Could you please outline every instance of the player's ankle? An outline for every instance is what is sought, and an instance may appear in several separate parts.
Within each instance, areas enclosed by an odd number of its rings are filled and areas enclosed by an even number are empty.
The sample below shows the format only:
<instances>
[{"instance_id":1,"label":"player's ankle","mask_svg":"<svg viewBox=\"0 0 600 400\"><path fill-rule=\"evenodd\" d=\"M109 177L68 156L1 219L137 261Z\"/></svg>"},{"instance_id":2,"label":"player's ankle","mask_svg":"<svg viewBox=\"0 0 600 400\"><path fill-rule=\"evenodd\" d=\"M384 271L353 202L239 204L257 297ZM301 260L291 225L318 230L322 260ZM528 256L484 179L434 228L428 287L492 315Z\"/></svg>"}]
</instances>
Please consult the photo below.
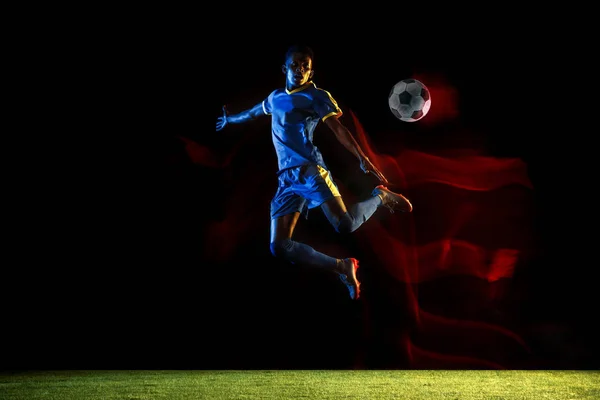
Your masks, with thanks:
<instances>
[{"instance_id":1,"label":"player's ankle","mask_svg":"<svg viewBox=\"0 0 600 400\"><path fill-rule=\"evenodd\" d=\"M337 259L336 266L336 268L335 269L338 274L346 274L347 272L347 267L346 265L348 261L348 259Z\"/></svg>"}]
</instances>

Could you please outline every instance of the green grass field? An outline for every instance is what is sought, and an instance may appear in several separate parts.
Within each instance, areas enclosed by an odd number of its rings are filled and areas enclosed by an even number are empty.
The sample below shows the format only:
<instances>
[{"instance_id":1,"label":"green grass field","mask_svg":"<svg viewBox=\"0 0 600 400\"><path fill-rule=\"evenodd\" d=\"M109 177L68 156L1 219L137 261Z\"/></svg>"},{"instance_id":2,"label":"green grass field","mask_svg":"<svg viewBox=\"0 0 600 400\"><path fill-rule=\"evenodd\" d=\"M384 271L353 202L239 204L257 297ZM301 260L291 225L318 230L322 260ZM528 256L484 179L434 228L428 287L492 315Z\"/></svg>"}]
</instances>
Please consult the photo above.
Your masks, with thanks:
<instances>
[{"instance_id":1,"label":"green grass field","mask_svg":"<svg viewBox=\"0 0 600 400\"><path fill-rule=\"evenodd\" d=\"M573 400L600 399L600 371L526 371L504 370L500 371L442 370L297 370L203 371L172 370L92 371L86 370L62 371L36 371L0 372L0 400L7 400L61 400L65 399L82 400L92 399L105 400L208 399L212 400L227 399L312 399L316 400L337 399L381 399L424 400L451 399L470 400L474 399L489 400L532 399Z\"/></svg>"}]
</instances>

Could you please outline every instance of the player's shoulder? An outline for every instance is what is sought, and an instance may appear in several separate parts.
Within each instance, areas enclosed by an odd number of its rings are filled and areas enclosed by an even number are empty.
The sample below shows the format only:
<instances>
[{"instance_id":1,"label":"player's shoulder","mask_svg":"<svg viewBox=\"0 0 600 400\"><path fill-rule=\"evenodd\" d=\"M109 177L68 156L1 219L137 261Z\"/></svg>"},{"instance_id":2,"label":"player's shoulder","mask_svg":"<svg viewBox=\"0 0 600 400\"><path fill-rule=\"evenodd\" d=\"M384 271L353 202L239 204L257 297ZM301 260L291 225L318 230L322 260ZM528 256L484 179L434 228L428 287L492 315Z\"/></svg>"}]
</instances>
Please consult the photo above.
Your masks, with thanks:
<instances>
[{"instance_id":1,"label":"player's shoulder","mask_svg":"<svg viewBox=\"0 0 600 400\"><path fill-rule=\"evenodd\" d=\"M331 101L335 104L337 103L335 99L329 91L316 85L317 84L313 84L314 86L314 96L315 98L319 98Z\"/></svg>"},{"instance_id":2,"label":"player's shoulder","mask_svg":"<svg viewBox=\"0 0 600 400\"><path fill-rule=\"evenodd\" d=\"M285 93L285 89L283 88L277 88L273 90L268 94L267 99L271 99Z\"/></svg>"},{"instance_id":3,"label":"player's shoulder","mask_svg":"<svg viewBox=\"0 0 600 400\"><path fill-rule=\"evenodd\" d=\"M319 95L331 96L331 95L330 91L326 90L326 89L321 87L317 85L313 82L313 83L312 87L315 92L321 94Z\"/></svg>"}]
</instances>

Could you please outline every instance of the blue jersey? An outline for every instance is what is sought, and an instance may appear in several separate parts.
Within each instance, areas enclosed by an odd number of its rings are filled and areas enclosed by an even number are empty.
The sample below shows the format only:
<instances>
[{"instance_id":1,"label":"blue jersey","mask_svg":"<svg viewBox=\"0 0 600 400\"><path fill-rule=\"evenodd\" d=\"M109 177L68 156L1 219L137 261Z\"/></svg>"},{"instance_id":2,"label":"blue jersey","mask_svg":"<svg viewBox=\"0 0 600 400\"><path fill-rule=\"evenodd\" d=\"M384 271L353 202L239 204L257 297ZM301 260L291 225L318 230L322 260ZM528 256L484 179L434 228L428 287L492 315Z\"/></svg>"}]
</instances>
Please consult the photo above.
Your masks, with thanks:
<instances>
[{"instance_id":1,"label":"blue jersey","mask_svg":"<svg viewBox=\"0 0 600 400\"><path fill-rule=\"evenodd\" d=\"M314 83L309 81L302 86L291 91L284 88L274 90L262 103L263 111L272 118L272 139L278 160L279 172L289 168L310 164L316 164L326 168L321 152L313 143L313 137L314 131L319 122L333 116L338 117L343 114L333 97L326 91L317 87Z\"/></svg>"}]
</instances>

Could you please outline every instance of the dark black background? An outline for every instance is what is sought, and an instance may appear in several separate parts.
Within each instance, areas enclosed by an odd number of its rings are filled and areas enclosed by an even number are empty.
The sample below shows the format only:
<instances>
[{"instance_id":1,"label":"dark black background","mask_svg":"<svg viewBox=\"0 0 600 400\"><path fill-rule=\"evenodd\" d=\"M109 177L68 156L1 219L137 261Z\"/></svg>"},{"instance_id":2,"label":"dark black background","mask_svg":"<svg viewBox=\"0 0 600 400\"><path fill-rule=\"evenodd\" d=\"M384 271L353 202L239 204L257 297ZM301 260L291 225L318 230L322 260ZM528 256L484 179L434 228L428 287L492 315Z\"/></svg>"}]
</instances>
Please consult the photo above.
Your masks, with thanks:
<instances>
[{"instance_id":1,"label":"dark black background","mask_svg":"<svg viewBox=\"0 0 600 400\"><path fill-rule=\"evenodd\" d=\"M595 323L596 287L595 223L593 131L581 122L587 86L576 57L557 56L554 31L529 30L527 26L491 28L484 23L459 27L432 24L422 35L414 28L368 30L357 20L347 21L343 31L327 26L326 18L318 17L298 31L292 21L279 22L275 31L266 27L223 24L196 40L188 32L168 29L147 36L142 33L124 38L101 64L108 87L117 91L99 101L100 119L91 138L72 146L90 172L75 174L85 191L66 185L64 198L51 221L60 234L45 226L41 247L49 256L49 264L19 270L8 284L3 366L9 369L62 368L349 368L406 368L406 360L383 345L361 343L364 326L364 304L349 302L328 277L300 269L290 269L272 259L268 251L268 220L236 247L230 263L207 262L201 244L210 233L204 224L226 218L224 202L252 202L256 213L267 216L270 193L247 193L247 198L228 198L237 175L257 157L273 159L267 125L259 123L250 135L237 126L226 134L214 132L214 124L223 103L235 108L253 105L285 81L280 69L287 46L302 41L315 49L315 81L356 113L376 144L394 139L385 135L397 122L387 108L387 93L399 78L422 72L442 74L459 90L460 123L478 132L490 155L523 158L535 190L537 255L517 282L520 291L526 294L518 319L524 326L535 320L554 322L564 330L530 338L535 354L506 362L507 367L596 369L598 365L597 327ZM224 154L244 136L253 155L240 155L225 172L191 164L181 144L182 136L214 149L216 154ZM385 287L385 278L374 272L366 275ZM307 223L308 230L324 228L318 220ZM411 125L408 136L421 132ZM353 247L352 238L344 238L346 246ZM82 124L83 132L93 124Z\"/></svg>"}]
</instances>

